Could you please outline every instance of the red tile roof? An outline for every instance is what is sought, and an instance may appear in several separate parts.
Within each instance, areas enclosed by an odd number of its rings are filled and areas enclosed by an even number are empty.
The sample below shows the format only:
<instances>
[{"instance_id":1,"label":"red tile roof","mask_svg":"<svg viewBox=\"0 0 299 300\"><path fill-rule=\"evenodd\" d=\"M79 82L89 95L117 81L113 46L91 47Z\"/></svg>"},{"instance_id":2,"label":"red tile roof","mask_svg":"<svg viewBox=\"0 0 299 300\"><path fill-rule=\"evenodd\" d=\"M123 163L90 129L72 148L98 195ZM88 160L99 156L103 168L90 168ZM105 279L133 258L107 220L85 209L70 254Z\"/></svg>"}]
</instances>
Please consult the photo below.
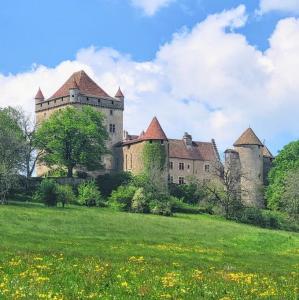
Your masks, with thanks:
<instances>
[{"instance_id":1,"label":"red tile roof","mask_svg":"<svg viewBox=\"0 0 299 300\"><path fill-rule=\"evenodd\" d=\"M35 97L35 99L40 100L44 100L45 99L43 94L40 88L39 89Z\"/></svg>"},{"instance_id":2,"label":"red tile roof","mask_svg":"<svg viewBox=\"0 0 299 300\"><path fill-rule=\"evenodd\" d=\"M166 134L164 132L157 118L155 117L154 117L145 133L142 135L142 139L145 140L167 140Z\"/></svg>"},{"instance_id":3,"label":"red tile roof","mask_svg":"<svg viewBox=\"0 0 299 300\"><path fill-rule=\"evenodd\" d=\"M169 141L169 157L172 158L177 158L195 160L210 161L214 161L218 160L217 155L217 153L212 142L198 142L194 141L192 142L192 146L186 146L185 142L183 140L171 139Z\"/></svg>"},{"instance_id":4,"label":"red tile roof","mask_svg":"<svg viewBox=\"0 0 299 300\"><path fill-rule=\"evenodd\" d=\"M143 130L139 136L129 135L129 136L133 137L132 139L128 139L123 142L123 145L127 145L136 143L149 140L167 140L166 134L164 132L157 118L155 117L154 117L145 133Z\"/></svg>"},{"instance_id":5,"label":"red tile roof","mask_svg":"<svg viewBox=\"0 0 299 300\"><path fill-rule=\"evenodd\" d=\"M124 98L124 96L120 88L120 86L115 96L117 98Z\"/></svg>"},{"instance_id":6,"label":"red tile roof","mask_svg":"<svg viewBox=\"0 0 299 300\"><path fill-rule=\"evenodd\" d=\"M61 88L54 93L50 99L59 98L64 97L69 95L69 90L74 86L74 82L75 82L79 89L81 93L87 96L92 96L100 98L101 97L111 97L100 87L82 70L82 71L77 72L73 73L69 79L63 84Z\"/></svg>"},{"instance_id":7,"label":"red tile roof","mask_svg":"<svg viewBox=\"0 0 299 300\"><path fill-rule=\"evenodd\" d=\"M263 146L262 142L259 139L251 128L248 128L239 138L234 144L234 146L251 145L256 145Z\"/></svg>"}]
</instances>

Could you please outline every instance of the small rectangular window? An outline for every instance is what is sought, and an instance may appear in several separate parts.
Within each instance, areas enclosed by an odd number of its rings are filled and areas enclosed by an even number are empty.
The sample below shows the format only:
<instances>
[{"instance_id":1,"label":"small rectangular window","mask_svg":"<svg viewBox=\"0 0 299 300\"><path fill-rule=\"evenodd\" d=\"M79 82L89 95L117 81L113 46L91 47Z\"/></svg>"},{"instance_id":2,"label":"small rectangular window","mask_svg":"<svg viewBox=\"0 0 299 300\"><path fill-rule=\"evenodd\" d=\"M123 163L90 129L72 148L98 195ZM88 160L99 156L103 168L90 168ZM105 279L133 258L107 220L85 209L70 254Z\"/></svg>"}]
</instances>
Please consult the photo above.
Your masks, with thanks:
<instances>
[{"instance_id":1,"label":"small rectangular window","mask_svg":"<svg viewBox=\"0 0 299 300\"><path fill-rule=\"evenodd\" d=\"M172 171L173 167L173 162L171 162L173 161L169 162L169 169L171 169Z\"/></svg>"},{"instance_id":2,"label":"small rectangular window","mask_svg":"<svg viewBox=\"0 0 299 300\"><path fill-rule=\"evenodd\" d=\"M179 170L184 170L184 163L179 163Z\"/></svg>"},{"instance_id":3,"label":"small rectangular window","mask_svg":"<svg viewBox=\"0 0 299 300\"><path fill-rule=\"evenodd\" d=\"M113 110L110 110L110 115L113 115Z\"/></svg>"},{"instance_id":4,"label":"small rectangular window","mask_svg":"<svg viewBox=\"0 0 299 300\"><path fill-rule=\"evenodd\" d=\"M185 183L184 181L184 177L179 177L179 184L181 185Z\"/></svg>"},{"instance_id":5,"label":"small rectangular window","mask_svg":"<svg viewBox=\"0 0 299 300\"><path fill-rule=\"evenodd\" d=\"M115 133L116 129L115 124L109 124L109 132L111 133Z\"/></svg>"},{"instance_id":6,"label":"small rectangular window","mask_svg":"<svg viewBox=\"0 0 299 300\"><path fill-rule=\"evenodd\" d=\"M205 172L209 172L210 170L210 166L209 165L205 165Z\"/></svg>"}]
</instances>

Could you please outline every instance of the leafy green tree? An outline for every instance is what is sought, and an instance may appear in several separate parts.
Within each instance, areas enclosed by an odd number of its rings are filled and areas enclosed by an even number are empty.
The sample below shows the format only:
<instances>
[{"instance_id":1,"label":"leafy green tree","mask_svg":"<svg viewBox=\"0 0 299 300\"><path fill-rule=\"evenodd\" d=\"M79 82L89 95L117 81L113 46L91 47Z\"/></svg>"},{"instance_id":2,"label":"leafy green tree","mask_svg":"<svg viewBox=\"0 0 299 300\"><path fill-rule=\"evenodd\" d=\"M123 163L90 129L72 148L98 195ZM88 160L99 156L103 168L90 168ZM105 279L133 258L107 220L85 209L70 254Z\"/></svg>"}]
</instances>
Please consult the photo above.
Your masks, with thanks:
<instances>
[{"instance_id":1,"label":"leafy green tree","mask_svg":"<svg viewBox=\"0 0 299 300\"><path fill-rule=\"evenodd\" d=\"M49 167L67 167L67 177L73 177L73 172L74 168L86 167L89 170L95 170L101 166L101 156L107 153L106 142L108 138L108 134L104 124L104 118L103 114L89 107L85 107L81 110L69 107L60 111L56 112L48 119L41 124L36 133L36 147L42 151L40 160Z\"/></svg>"},{"instance_id":2,"label":"leafy green tree","mask_svg":"<svg viewBox=\"0 0 299 300\"><path fill-rule=\"evenodd\" d=\"M40 184L34 196L35 201L43 203L47 206L56 206L58 201L58 185L53 179L49 179L45 178Z\"/></svg>"},{"instance_id":3,"label":"leafy green tree","mask_svg":"<svg viewBox=\"0 0 299 300\"><path fill-rule=\"evenodd\" d=\"M283 148L275 159L273 164L273 168L269 171L269 185L266 191L267 204L269 208L283 210L285 205L284 200L284 195L286 188L287 180L291 171L299 168L299 140L290 143Z\"/></svg>"},{"instance_id":4,"label":"leafy green tree","mask_svg":"<svg viewBox=\"0 0 299 300\"><path fill-rule=\"evenodd\" d=\"M298 186L299 180L299 168L295 170L290 172L289 172L286 180L285 189L283 196L283 202L284 204L283 209L291 215L298 219L299 219L299 184Z\"/></svg>"},{"instance_id":5,"label":"leafy green tree","mask_svg":"<svg viewBox=\"0 0 299 300\"><path fill-rule=\"evenodd\" d=\"M22 132L13 114L13 109L9 107L9 108L0 109L0 199L1 203L5 203L7 195L16 182L17 175L23 170L24 154L24 143L23 139Z\"/></svg>"}]
</instances>

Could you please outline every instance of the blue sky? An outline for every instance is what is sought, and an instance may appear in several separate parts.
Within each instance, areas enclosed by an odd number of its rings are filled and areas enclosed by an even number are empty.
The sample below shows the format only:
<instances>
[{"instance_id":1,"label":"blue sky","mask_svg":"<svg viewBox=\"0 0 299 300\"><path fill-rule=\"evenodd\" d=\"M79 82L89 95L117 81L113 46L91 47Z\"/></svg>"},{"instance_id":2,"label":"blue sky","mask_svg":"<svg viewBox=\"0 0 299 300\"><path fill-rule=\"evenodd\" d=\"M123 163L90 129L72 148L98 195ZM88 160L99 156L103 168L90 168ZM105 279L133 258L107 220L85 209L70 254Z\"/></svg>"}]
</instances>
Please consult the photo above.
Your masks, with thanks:
<instances>
[{"instance_id":1,"label":"blue sky","mask_svg":"<svg viewBox=\"0 0 299 300\"><path fill-rule=\"evenodd\" d=\"M179 139L186 130L197 140L208 140L215 138L221 150L231 146L240 134L250 125L275 153L291 140L298 139L299 91L299 0L261 0L240 1L234 0L59 0L11 0L0 3L0 106L14 105L32 113L34 109L32 98L40 85L47 98L75 71L83 69L107 91L112 95L120 85L126 94L125 128L134 134L144 130L153 116L157 115L168 136Z\"/></svg>"},{"instance_id":2,"label":"blue sky","mask_svg":"<svg viewBox=\"0 0 299 300\"><path fill-rule=\"evenodd\" d=\"M239 5L240 1L234 0L221 1L217 0L179 0L160 10L153 16L146 16L142 10L135 7L125 0L90 0L86 1L80 0L11 0L1 2L0 21L0 31L1 41L0 54L1 60L0 69L3 74L16 73L30 68L33 63L44 64L50 67L56 65L63 60L74 59L77 50L92 45L98 48L111 47L121 52L130 54L136 61L152 60L160 46L171 39L173 33L178 31L185 26L191 28L209 15ZM252 44L263 50L268 46L268 39L276 24L282 14L271 14L260 18L255 16L255 11L259 5L259 0L242 1L246 5L249 16L249 21L246 27L240 30Z\"/></svg>"}]
</instances>

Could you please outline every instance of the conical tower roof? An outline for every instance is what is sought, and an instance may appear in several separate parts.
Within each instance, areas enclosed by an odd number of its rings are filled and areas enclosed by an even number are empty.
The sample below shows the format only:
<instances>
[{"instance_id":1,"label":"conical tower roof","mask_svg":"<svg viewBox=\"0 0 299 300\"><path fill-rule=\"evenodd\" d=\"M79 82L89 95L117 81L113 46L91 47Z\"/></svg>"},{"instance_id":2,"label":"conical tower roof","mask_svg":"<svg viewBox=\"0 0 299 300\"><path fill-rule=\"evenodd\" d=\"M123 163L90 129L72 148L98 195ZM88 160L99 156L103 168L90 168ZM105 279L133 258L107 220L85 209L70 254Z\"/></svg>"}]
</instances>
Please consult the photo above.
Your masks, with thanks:
<instances>
[{"instance_id":1,"label":"conical tower roof","mask_svg":"<svg viewBox=\"0 0 299 300\"><path fill-rule=\"evenodd\" d=\"M142 139L143 140L167 140L166 134L164 132L157 118L155 117L154 117L145 133L143 134Z\"/></svg>"},{"instance_id":2,"label":"conical tower roof","mask_svg":"<svg viewBox=\"0 0 299 300\"><path fill-rule=\"evenodd\" d=\"M39 89L35 97L36 100L44 100L45 99L43 94L40 88Z\"/></svg>"},{"instance_id":3,"label":"conical tower roof","mask_svg":"<svg viewBox=\"0 0 299 300\"><path fill-rule=\"evenodd\" d=\"M124 98L124 96L120 88L120 86L115 96L117 98Z\"/></svg>"},{"instance_id":4,"label":"conical tower roof","mask_svg":"<svg viewBox=\"0 0 299 300\"><path fill-rule=\"evenodd\" d=\"M268 148L264 145L262 154L263 154L264 157L267 157L273 159L274 157Z\"/></svg>"},{"instance_id":5,"label":"conical tower roof","mask_svg":"<svg viewBox=\"0 0 299 300\"><path fill-rule=\"evenodd\" d=\"M71 89L79 89L79 87L74 77L71 85L70 88Z\"/></svg>"},{"instance_id":6,"label":"conical tower roof","mask_svg":"<svg viewBox=\"0 0 299 300\"><path fill-rule=\"evenodd\" d=\"M259 139L251 128L248 128L237 140L234 144L234 146L251 145L256 145L263 146L262 142Z\"/></svg>"},{"instance_id":7,"label":"conical tower roof","mask_svg":"<svg viewBox=\"0 0 299 300\"><path fill-rule=\"evenodd\" d=\"M73 73L69 79L63 84L61 88L54 93L50 99L65 97L69 95L69 91L73 86L75 81L79 89L82 94L88 96L93 96L98 98L103 97L111 97L99 86L82 70L81 71Z\"/></svg>"}]
</instances>

